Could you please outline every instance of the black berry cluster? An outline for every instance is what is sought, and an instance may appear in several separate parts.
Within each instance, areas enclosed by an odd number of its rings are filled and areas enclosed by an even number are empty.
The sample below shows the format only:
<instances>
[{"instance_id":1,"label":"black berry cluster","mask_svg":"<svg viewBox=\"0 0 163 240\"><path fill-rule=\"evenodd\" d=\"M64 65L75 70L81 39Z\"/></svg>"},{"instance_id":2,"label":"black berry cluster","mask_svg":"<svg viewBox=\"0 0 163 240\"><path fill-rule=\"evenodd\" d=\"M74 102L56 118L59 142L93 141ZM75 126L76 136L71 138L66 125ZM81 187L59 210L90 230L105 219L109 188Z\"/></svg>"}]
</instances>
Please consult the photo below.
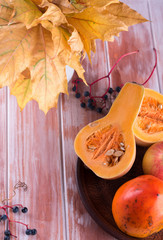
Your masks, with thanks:
<instances>
[{"instance_id":1,"label":"black berry cluster","mask_svg":"<svg viewBox=\"0 0 163 240\"><path fill-rule=\"evenodd\" d=\"M93 96L91 92L91 86L99 80L94 81L91 85L90 83L89 86L90 90L84 91L83 96L80 92L79 87L79 83L83 81L80 79L74 80L73 83L72 91L75 92L75 96L76 98L80 98L80 105L82 108L86 108L91 110L95 110L99 113L102 113L103 109L106 108L106 102L108 101L109 97L109 95L116 93L115 95L120 92L121 88L121 87L117 86L115 90L114 89L110 87L110 78L108 78L109 80L109 86L103 95L99 96Z\"/></svg>"},{"instance_id":2,"label":"black berry cluster","mask_svg":"<svg viewBox=\"0 0 163 240\"><path fill-rule=\"evenodd\" d=\"M130 52L121 56L113 66L110 71L107 75L103 77L98 79L91 83L88 83L89 91L84 91L84 94L82 95L80 90L79 89L79 83L84 81L80 79L73 80L72 83L73 84L72 91L75 92L75 97L79 99L80 99L80 105L82 108L86 108L91 110L95 110L100 113L102 112L105 107L106 109L106 103L109 98L110 100L109 95L110 95L114 94L114 98L120 91L122 86L118 86L114 89L110 87L110 75L114 69L121 59L129 55L134 54L139 52L139 50L135 50L137 51ZM99 96L93 95L92 92L92 86L99 81L100 81L107 78L108 80L108 85L103 95ZM154 49L155 55L155 64L152 70L152 71L146 81L139 85L145 85L150 79L153 74L154 70L156 69L157 63L157 54L156 49ZM135 83L137 82L132 82Z\"/></svg>"},{"instance_id":3,"label":"black berry cluster","mask_svg":"<svg viewBox=\"0 0 163 240\"><path fill-rule=\"evenodd\" d=\"M12 236L13 237L17 238L16 237L16 236L11 233L10 228L10 223L16 223L24 225L26 228L25 234L28 235L35 235L37 234L37 230L35 229L29 229L27 224L21 223L23 222L15 221L10 219L7 213L7 209L11 209L13 213L18 213L20 211L25 214L26 213L28 212L28 208L27 207L23 207L21 204L17 204L17 205L8 206L8 205L1 206L0 209L4 211L6 213L2 215L0 215L0 222L3 221L8 220L8 229L4 231L4 240L10 240Z\"/></svg>"},{"instance_id":4,"label":"black berry cluster","mask_svg":"<svg viewBox=\"0 0 163 240\"><path fill-rule=\"evenodd\" d=\"M37 230L35 229L27 229L26 231L26 235L36 235L37 234Z\"/></svg>"}]
</instances>

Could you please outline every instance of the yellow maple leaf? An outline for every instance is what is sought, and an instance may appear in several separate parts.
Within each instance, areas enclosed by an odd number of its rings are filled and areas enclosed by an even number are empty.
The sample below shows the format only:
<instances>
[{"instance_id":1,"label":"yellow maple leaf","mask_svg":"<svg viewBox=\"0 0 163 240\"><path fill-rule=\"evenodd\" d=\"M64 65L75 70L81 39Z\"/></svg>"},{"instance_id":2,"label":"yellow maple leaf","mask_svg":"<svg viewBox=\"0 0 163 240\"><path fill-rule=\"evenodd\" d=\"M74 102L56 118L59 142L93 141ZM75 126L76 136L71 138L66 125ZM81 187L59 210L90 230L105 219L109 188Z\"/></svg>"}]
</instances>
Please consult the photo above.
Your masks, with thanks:
<instances>
[{"instance_id":1,"label":"yellow maple leaf","mask_svg":"<svg viewBox=\"0 0 163 240\"><path fill-rule=\"evenodd\" d=\"M120 3L110 4L104 8L99 8L89 7L85 9L81 12L69 14L66 15L67 19L68 22L75 27L80 34L82 40L84 44L84 47L90 59L91 49L91 40L98 39L98 38L103 40L112 41L114 36L118 36L119 32L128 30L128 26L138 23L147 21L147 20L123 3L119 2Z\"/></svg>"},{"instance_id":2,"label":"yellow maple leaf","mask_svg":"<svg viewBox=\"0 0 163 240\"><path fill-rule=\"evenodd\" d=\"M70 0L49 0L49 1L54 3L52 4L55 4L61 9L64 14L68 14L76 12L78 12L78 10L68 1Z\"/></svg>"},{"instance_id":3,"label":"yellow maple leaf","mask_svg":"<svg viewBox=\"0 0 163 240\"><path fill-rule=\"evenodd\" d=\"M58 7L54 4L50 3L47 1L43 1L39 6L43 8L47 7L46 8L46 12L42 14L42 16L38 18L36 18L32 25L32 26L37 24L43 21L47 21L46 20L50 21L53 25L54 26L60 26L62 24L68 23L67 22L65 15L62 12L59 7Z\"/></svg>"},{"instance_id":4,"label":"yellow maple leaf","mask_svg":"<svg viewBox=\"0 0 163 240\"><path fill-rule=\"evenodd\" d=\"M38 31L37 35L40 40L37 45L33 53L33 62L30 68L32 84L32 98L38 102L40 109L46 113L51 108L57 106L58 97L60 92L67 93L67 82L65 65L60 59L59 55L55 56L55 51L54 49L55 43L52 39L51 32L47 30L40 25L38 27Z\"/></svg>"},{"instance_id":5,"label":"yellow maple leaf","mask_svg":"<svg viewBox=\"0 0 163 240\"><path fill-rule=\"evenodd\" d=\"M103 13L106 14L108 13L111 14L115 16L121 21L127 25L128 27L133 25L136 24L148 21L148 20L144 18L144 17L134 10L132 9L127 5L121 2L113 4L112 4L106 7L106 9L104 9Z\"/></svg>"},{"instance_id":6,"label":"yellow maple leaf","mask_svg":"<svg viewBox=\"0 0 163 240\"><path fill-rule=\"evenodd\" d=\"M10 92L11 94L16 96L18 104L21 110L23 110L23 109L26 105L32 98L32 87L30 75L29 76L25 76L24 72L21 74L20 75L15 83L11 88Z\"/></svg>"},{"instance_id":7,"label":"yellow maple leaf","mask_svg":"<svg viewBox=\"0 0 163 240\"><path fill-rule=\"evenodd\" d=\"M113 3L117 3L120 1L116 0L99 0L101 1L93 0L70 0L70 3L76 8L81 11L82 10L83 10L87 7L97 7L97 8L101 7L105 7Z\"/></svg>"},{"instance_id":8,"label":"yellow maple leaf","mask_svg":"<svg viewBox=\"0 0 163 240\"><path fill-rule=\"evenodd\" d=\"M4 0L0 0L0 27L6 25L8 25L10 18L13 12L13 7L9 2L9 1Z\"/></svg>"},{"instance_id":9,"label":"yellow maple leaf","mask_svg":"<svg viewBox=\"0 0 163 240\"><path fill-rule=\"evenodd\" d=\"M93 8L88 8L83 11L79 13L75 13L73 14L67 15L67 21L76 28L79 33L84 44L84 47L89 57L90 57L91 44L91 40L98 39L106 40L106 36L111 35L115 35L113 34L122 31L127 31L127 25L122 22L118 20L116 16L107 13L105 14L102 12L99 13L97 9Z\"/></svg>"},{"instance_id":10,"label":"yellow maple leaf","mask_svg":"<svg viewBox=\"0 0 163 240\"><path fill-rule=\"evenodd\" d=\"M84 83L87 85L86 81L85 80L84 74L85 70L83 68L81 64L81 56L79 54L75 53L71 56L71 57L67 63L67 65L76 70L77 74L78 74L79 78L83 79Z\"/></svg>"},{"instance_id":11,"label":"yellow maple leaf","mask_svg":"<svg viewBox=\"0 0 163 240\"><path fill-rule=\"evenodd\" d=\"M100 1L90 0L35 0L0 0L0 87L9 86L12 94L16 96L19 105L22 110L25 107L26 103L32 99L37 101L41 110L46 113L51 108L57 106L58 97L61 92L68 93L67 89L66 66L67 65L75 69L79 77L83 79L85 83L84 75L84 71L80 60L84 55L86 50L90 58L90 52L96 50L95 39L109 40L112 41L118 35L120 31L127 31L129 26L141 22L146 21L141 15L131 9L126 5L116 0L104 0Z\"/></svg>"},{"instance_id":12,"label":"yellow maple leaf","mask_svg":"<svg viewBox=\"0 0 163 240\"><path fill-rule=\"evenodd\" d=\"M64 46L66 46L67 43L65 42L67 41L71 48L72 52L76 51L81 52L83 49L83 44L80 37L79 33L77 31L72 25L68 24L67 20L65 16L57 6L51 3L45 1L39 6L46 7L47 7L47 9L45 13L40 17L35 20L32 25L34 26L38 24L46 21L50 21L52 24L53 25L48 25L48 30L52 31L52 28L61 26L62 34L66 40L66 41L64 41ZM59 37L61 35L59 34L55 34ZM56 47L57 50L59 48L57 47ZM62 42L61 40L60 43ZM58 46L58 44L56 45Z\"/></svg>"},{"instance_id":13,"label":"yellow maple leaf","mask_svg":"<svg viewBox=\"0 0 163 240\"><path fill-rule=\"evenodd\" d=\"M31 75L31 80L29 77L23 78L23 73L15 80L15 84L12 83L11 93L17 97L18 103L21 109L23 109L25 105L29 100L33 99L37 101L41 110L42 110L46 113L51 108L57 106L58 97L60 92L67 93L67 84L66 69L66 65L73 66L81 77L84 79L84 70L80 63L80 58L77 54L71 57L71 52L69 46L67 42L67 50L65 47L65 38L62 34L61 27L57 28L51 28L52 24L48 22L43 22L42 25L44 26L39 25L27 31L31 31L35 35L30 35L32 38L33 49L32 54L30 58L30 64L28 65ZM38 43L37 38L40 38ZM11 86L10 82L7 84ZM53 47L57 45L59 47ZM73 61L73 63L70 62Z\"/></svg>"},{"instance_id":14,"label":"yellow maple leaf","mask_svg":"<svg viewBox=\"0 0 163 240\"><path fill-rule=\"evenodd\" d=\"M24 23L27 28L31 28L33 21L38 18L42 15L42 13L36 5L30 0L14 0L14 11L12 17L10 21L10 24L19 23Z\"/></svg>"},{"instance_id":15,"label":"yellow maple leaf","mask_svg":"<svg viewBox=\"0 0 163 240\"><path fill-rule=\"evenodd\" d=\"M33 39L37 39L35 28L27 30L24 25L20 23L21 24L17 24L10 26L5 26L0 29L0 85L1 87L5 86L9 86L13 84L17 79L21 72L25 70L30 64L34 46L33 43Z\"/></svg>"}]
</instances>

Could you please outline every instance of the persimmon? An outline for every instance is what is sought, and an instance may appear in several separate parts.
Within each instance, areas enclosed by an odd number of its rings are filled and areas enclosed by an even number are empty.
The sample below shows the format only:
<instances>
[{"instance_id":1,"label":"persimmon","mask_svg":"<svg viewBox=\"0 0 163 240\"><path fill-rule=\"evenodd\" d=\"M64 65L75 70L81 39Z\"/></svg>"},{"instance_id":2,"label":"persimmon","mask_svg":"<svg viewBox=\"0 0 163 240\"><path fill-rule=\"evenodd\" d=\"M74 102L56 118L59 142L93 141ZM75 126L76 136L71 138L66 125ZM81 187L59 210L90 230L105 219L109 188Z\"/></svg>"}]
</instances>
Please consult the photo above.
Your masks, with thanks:
<instances>
[{"instance_id":1,"label":"persimmon","mask_svg":"<svg viewBox=\"0 0 163 240\"><path fill-rule=\"evenodd\" d=\"M146 237L163 229L163 181L156 177L151 175L143 175L135 178L127 182L120 187L117 191L113 199L112 206L112 211L114 219L119 229L128 235L135 237L142 238Z\"/></svg>"}]
</instances>

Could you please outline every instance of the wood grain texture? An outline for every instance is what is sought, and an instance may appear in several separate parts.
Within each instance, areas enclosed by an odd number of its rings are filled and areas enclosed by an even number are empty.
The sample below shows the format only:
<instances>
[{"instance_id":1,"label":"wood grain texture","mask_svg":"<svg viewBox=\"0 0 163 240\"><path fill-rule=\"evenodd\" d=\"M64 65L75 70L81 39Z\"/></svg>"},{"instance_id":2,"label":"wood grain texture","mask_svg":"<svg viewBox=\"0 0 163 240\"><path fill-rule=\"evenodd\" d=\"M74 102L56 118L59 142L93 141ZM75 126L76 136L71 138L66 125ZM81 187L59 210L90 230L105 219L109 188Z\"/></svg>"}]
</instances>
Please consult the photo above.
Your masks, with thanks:
<instances>
[{"instance_id":1,"label":"wood grain texture","mask_svg":"<svg viewBox=\"0 0 163 240\"><path fill-rule=\"evenodd\" d=\"M74 97L74 92L71 91L72 85L72 81L69 84L69 97L63 95L62 102L62 128L63 150L64 169L65 185L66 212L67 216L67 222L68 240L76 240L90 239L98 240L99 238L105 240L113 240L113 238L104 232L91 218L86 211L81 202L77 189L75 174L77 159L74 149L73 145L75 137L77 133L82 127L95 119L102 117L94 111L86 111L80 107L80 101ZM107 64L105 54L104 44L100 41L97 41L97 51L95 55L92 59L92 67L87 58L85 60L83 64L86 71L85 78L90 83L98 78L107 75ZM98 83L93 90L97 95L101 90L101 83L100 88ZM80 93L83 90L82 83L80 83ZM85 90L89 88L84 87ZM105 85L106 83L104 81L104 87Z\"/></svg>"},{"instance_id":2,"label":"wood grain texture","mask_svg":"<svg viewBox=\"0 0 163 240\"><path fill-rule=\"evenodd\" d=\"M62 109L62 117L63 125L62 130L64 165L65 190L67 223L68 239L91 239L114 239L110 235L106 235L98 226L94 224L83 207L79 198L77 191L74 173L75 172L76 156L74 153L73 142L78 131L84 126L91 121L102 117L93 112L87 111L80 108L78 100L74 98L74 94L71 90L72 86L70 82L69 90L70 94L69 98L63 96ZM154 50L155 44L153 40L153 35L150 21L146 23L137 25L129 28L129 32L125 32L121 33L119 38L116 38L114 42L108 44L106 56L108 56L109 64L107 64L107 58L104 62L104 48L98 48L92 67L86 59L83 65L86 71L86 80L90 82L106 74L108 70L122 54L139 49L141 51L136 55L130 56L123 59L114 71L112 75L112 85L115 89L116 85L120 85L128 81L135 81L139 83L143 83L147 79L151 72L155 63ZM124 1L148 19L150 19L149 9L147 0L141 0L137 1L127 0L129 1ZM155 71L151 79L145 87L149 87L159 91L159 85L157 72ZM95 91L99 91L103 86L100 82L99 86L95 86ZM100 40L98 43L100 47Z\"/></svg>"},{"instance_id":3,"label":"wood grain texture","mask_svg":"<svg viewBox=\"0 0 163 240\"><path fill-rule=\"evenodd\" d=\"M115 69L112 74L112 83L113 87L120 85L126 82L130 82L134 81L138 83L142 83L146 81L150 74L154 66L155 62L155 57L153 49L154 48L153 35L151 31L151 25L150 21L145 23L136 25L129 27L129 31L120 33L120 37L115 39L114 43L108 43L108 48L110 63L111 67L119 57L127 52L131 52L139 49L139 53L132 55L128 56L121 60L118 65ZM130 7L134 9L143 15L146 19L150 20L150 15L148 9L148 1L146 0L132 1L134 0L126 0L122 2L127 3ZM149 87L158 91L159 89L157 71L155 71L152 77L149 81L144 87Z\"/></svg>"},{"instance_id":4,"label":"wood grain texture","mask_svg":"<svg viewBox=\"0 0 163 240\"><path fill-rule=\"evenodd\" d=\"M20 113L15 97L8 95L6 88L0 90L0 138L1 142L0 149L0 162L1 166L0 183L2 199L7 195L11 196L14 185L20 180L26 182L28 186L28 191L19 190L10 204L21 203L29 209L28 213L24 215L22 213L14 215L10 212L11 218L27 223L30 228L36 228L39 234L31 239L36 240L42 240L46 239L55 240L113 240L114 238L102 230L91 218L85 209L80 199L76 183L75 174L77 157L74 151L73 143L76 135L81 128L90 122L103 116L93 111L80 108L80 100L74 97L74 92L71 91L72 85L72 80L69 84L69 96L62 95L59 102L58 109L52 109L46 116L38 109L38 105L34 102L28 103L24 110ZM86 80L90 83L98 78L105 76L110 68L121 55L129 51L140 50L138 54L127 57L120 62L112 74L112 86L115 87L122 84L127 81L134 81L141 83L147 79L154 65L154 56L153 47L157 48L158 58L158 64L157 69L149 82L145 87L149 87L163 93L163 72L162 68L163 60L163 48L162 44L163 28L163 0L122 0L127 4L139 12L145 17L152 21L130 27L128 32L121 33L119 38L115 38L114 43L103 43L97 40L97 51L92 60L92 66L86 57L83 63ZM24 234L25 230L24 226L12 224L12 231L17 235L20 240L29 240L29 237ZM106 88L108 80L104 80L93 87L93 92L98 95L102 93ZM0 224L0 239L3 239L4 224ZM81 92L89 89L81 83L79 88ZM74 75L73 80L78 76Z\"/></svg>"},{"instance_id":5,"label":"wood grain texture","mask_svg":"<svg viewBox=\"0 0 163 240\"><path fill-rule=\"evenodd\" d=\"M20 203L24 206L28 207L29 211L27 214L19 213L21 214L10 214L12 219L20 220L25 223L29 224L29 228L37 228L38 234L31 239L41 240L46 239L53 239L60 240L65 239L64 212L62 197L62 189L61 166L59 131L58 110L54 109L49 111L46 117L43 112L38 109L38 105L34 102L28 103L28 105L21 113L14 96L10 96L9 109L9 145L8 168L9 190L9 194L11 197L14 185L20 180L28 185L28 191L19 190L11 202L13 204ZM25 235L25 227L17 224L17 227L13 222L12 226L12 230L19 238L24 240L29 239L29 236Z\"/></svg>"},{"instance_id":6,"label":"wood grain texture","mask_svg":"<svg viewBox=\"0 0 163 240\"><path fill-rule=\"evenodd\" d=\"M163 21L163 2L162 0L158 0L152 1L154 0L149 0L149 11L151 19L151 24L153 36L154 41L158 54L158 66L157 68L159 80L160 91L163 95L163 67L162 69L163 63L163 39L162 41L163 33L163 29L162 25Z\"/></svg>"},{"instance_id":7,"label":"wood grain texture","mask_svg":"<svg viewBox=\"0 0 163 240\"><path fill-rule=\"evenodd\" d=\"M0 89L0 169L1 167L0 174L0 202L7 197L7 162L8 158L7 147L7 134L6 136L7 130L7 116L6 112L7 108L7 88L2 88L4 89ZM0 239L3 239L3 234L5 226L2 222L0 225ZM5 211L1 210L0 210L0 215L3 215ZM0 205L1 207L2 203L0 203Z\"/></svg>"}]
</instances>

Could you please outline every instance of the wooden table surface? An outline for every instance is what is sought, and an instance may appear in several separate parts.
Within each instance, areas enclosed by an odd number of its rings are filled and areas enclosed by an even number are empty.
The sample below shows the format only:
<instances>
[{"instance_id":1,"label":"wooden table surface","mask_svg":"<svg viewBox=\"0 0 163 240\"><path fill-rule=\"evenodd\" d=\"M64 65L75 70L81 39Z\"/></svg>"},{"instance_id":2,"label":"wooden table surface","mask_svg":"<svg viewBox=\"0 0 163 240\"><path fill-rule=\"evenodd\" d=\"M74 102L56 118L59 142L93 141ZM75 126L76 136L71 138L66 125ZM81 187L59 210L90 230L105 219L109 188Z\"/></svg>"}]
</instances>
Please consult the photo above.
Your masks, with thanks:
<instances>
[{"instance_id":1,"label":"wooden table surface","mask_svg":"<svg viewBox=\"0 0 163 240\"><path fill-rule=\"evenodd\" d=\"M103 116L103 115L90 110L86 111L80 107L80 101L74 97L74 92L72 92L72 83L70 80L69 87L69 98L65 95L61 95L57 109L51 109L46 116L39 109L37 103L33 101L28 104L21 113L17 103L15 97L10 95L8 88L4 88L0 90L0 164L0 190L1 198L10 197L14 186L19 180L28 184L28 191L19 190L13 199L10 204L20 203L28 207L29 211L26 215L22 214L12 215L10 212L11 218L28 223L30 228L36 228L39 233L35 236L28 236L24 234L25 228L18 224L12 224L12 232L16 234L20 240L35 239L43 240L47 239L52 240L113 240L114 238L102 230L91 218L85 209L78 194L75 176L75 171L77 159L73 146L75 136L82 127L90 122ZM157 68L149 82L145 86L156 90L163 93L163 0L125 0L124 2L139 12L151 21L130 27L128 32L124 32L112 43L104 43L98 40L97 43L97 51L92 60L92 67L86 57L83 64L86 71L85 75L87 82L91 82L107 74L110 68L122 54L139 49L139 53L135 55L129 56L120 62L112 74L111 82L111 86L115 87L123 83L135 81L142 84L148 77L154 65L155 61L153 48L157 48L158 60ZM106 83L101 83L96 86L96 93L105 89ZM0 239L3 239L4 224L0 223Z\"/></svg>"}]
</instances>

